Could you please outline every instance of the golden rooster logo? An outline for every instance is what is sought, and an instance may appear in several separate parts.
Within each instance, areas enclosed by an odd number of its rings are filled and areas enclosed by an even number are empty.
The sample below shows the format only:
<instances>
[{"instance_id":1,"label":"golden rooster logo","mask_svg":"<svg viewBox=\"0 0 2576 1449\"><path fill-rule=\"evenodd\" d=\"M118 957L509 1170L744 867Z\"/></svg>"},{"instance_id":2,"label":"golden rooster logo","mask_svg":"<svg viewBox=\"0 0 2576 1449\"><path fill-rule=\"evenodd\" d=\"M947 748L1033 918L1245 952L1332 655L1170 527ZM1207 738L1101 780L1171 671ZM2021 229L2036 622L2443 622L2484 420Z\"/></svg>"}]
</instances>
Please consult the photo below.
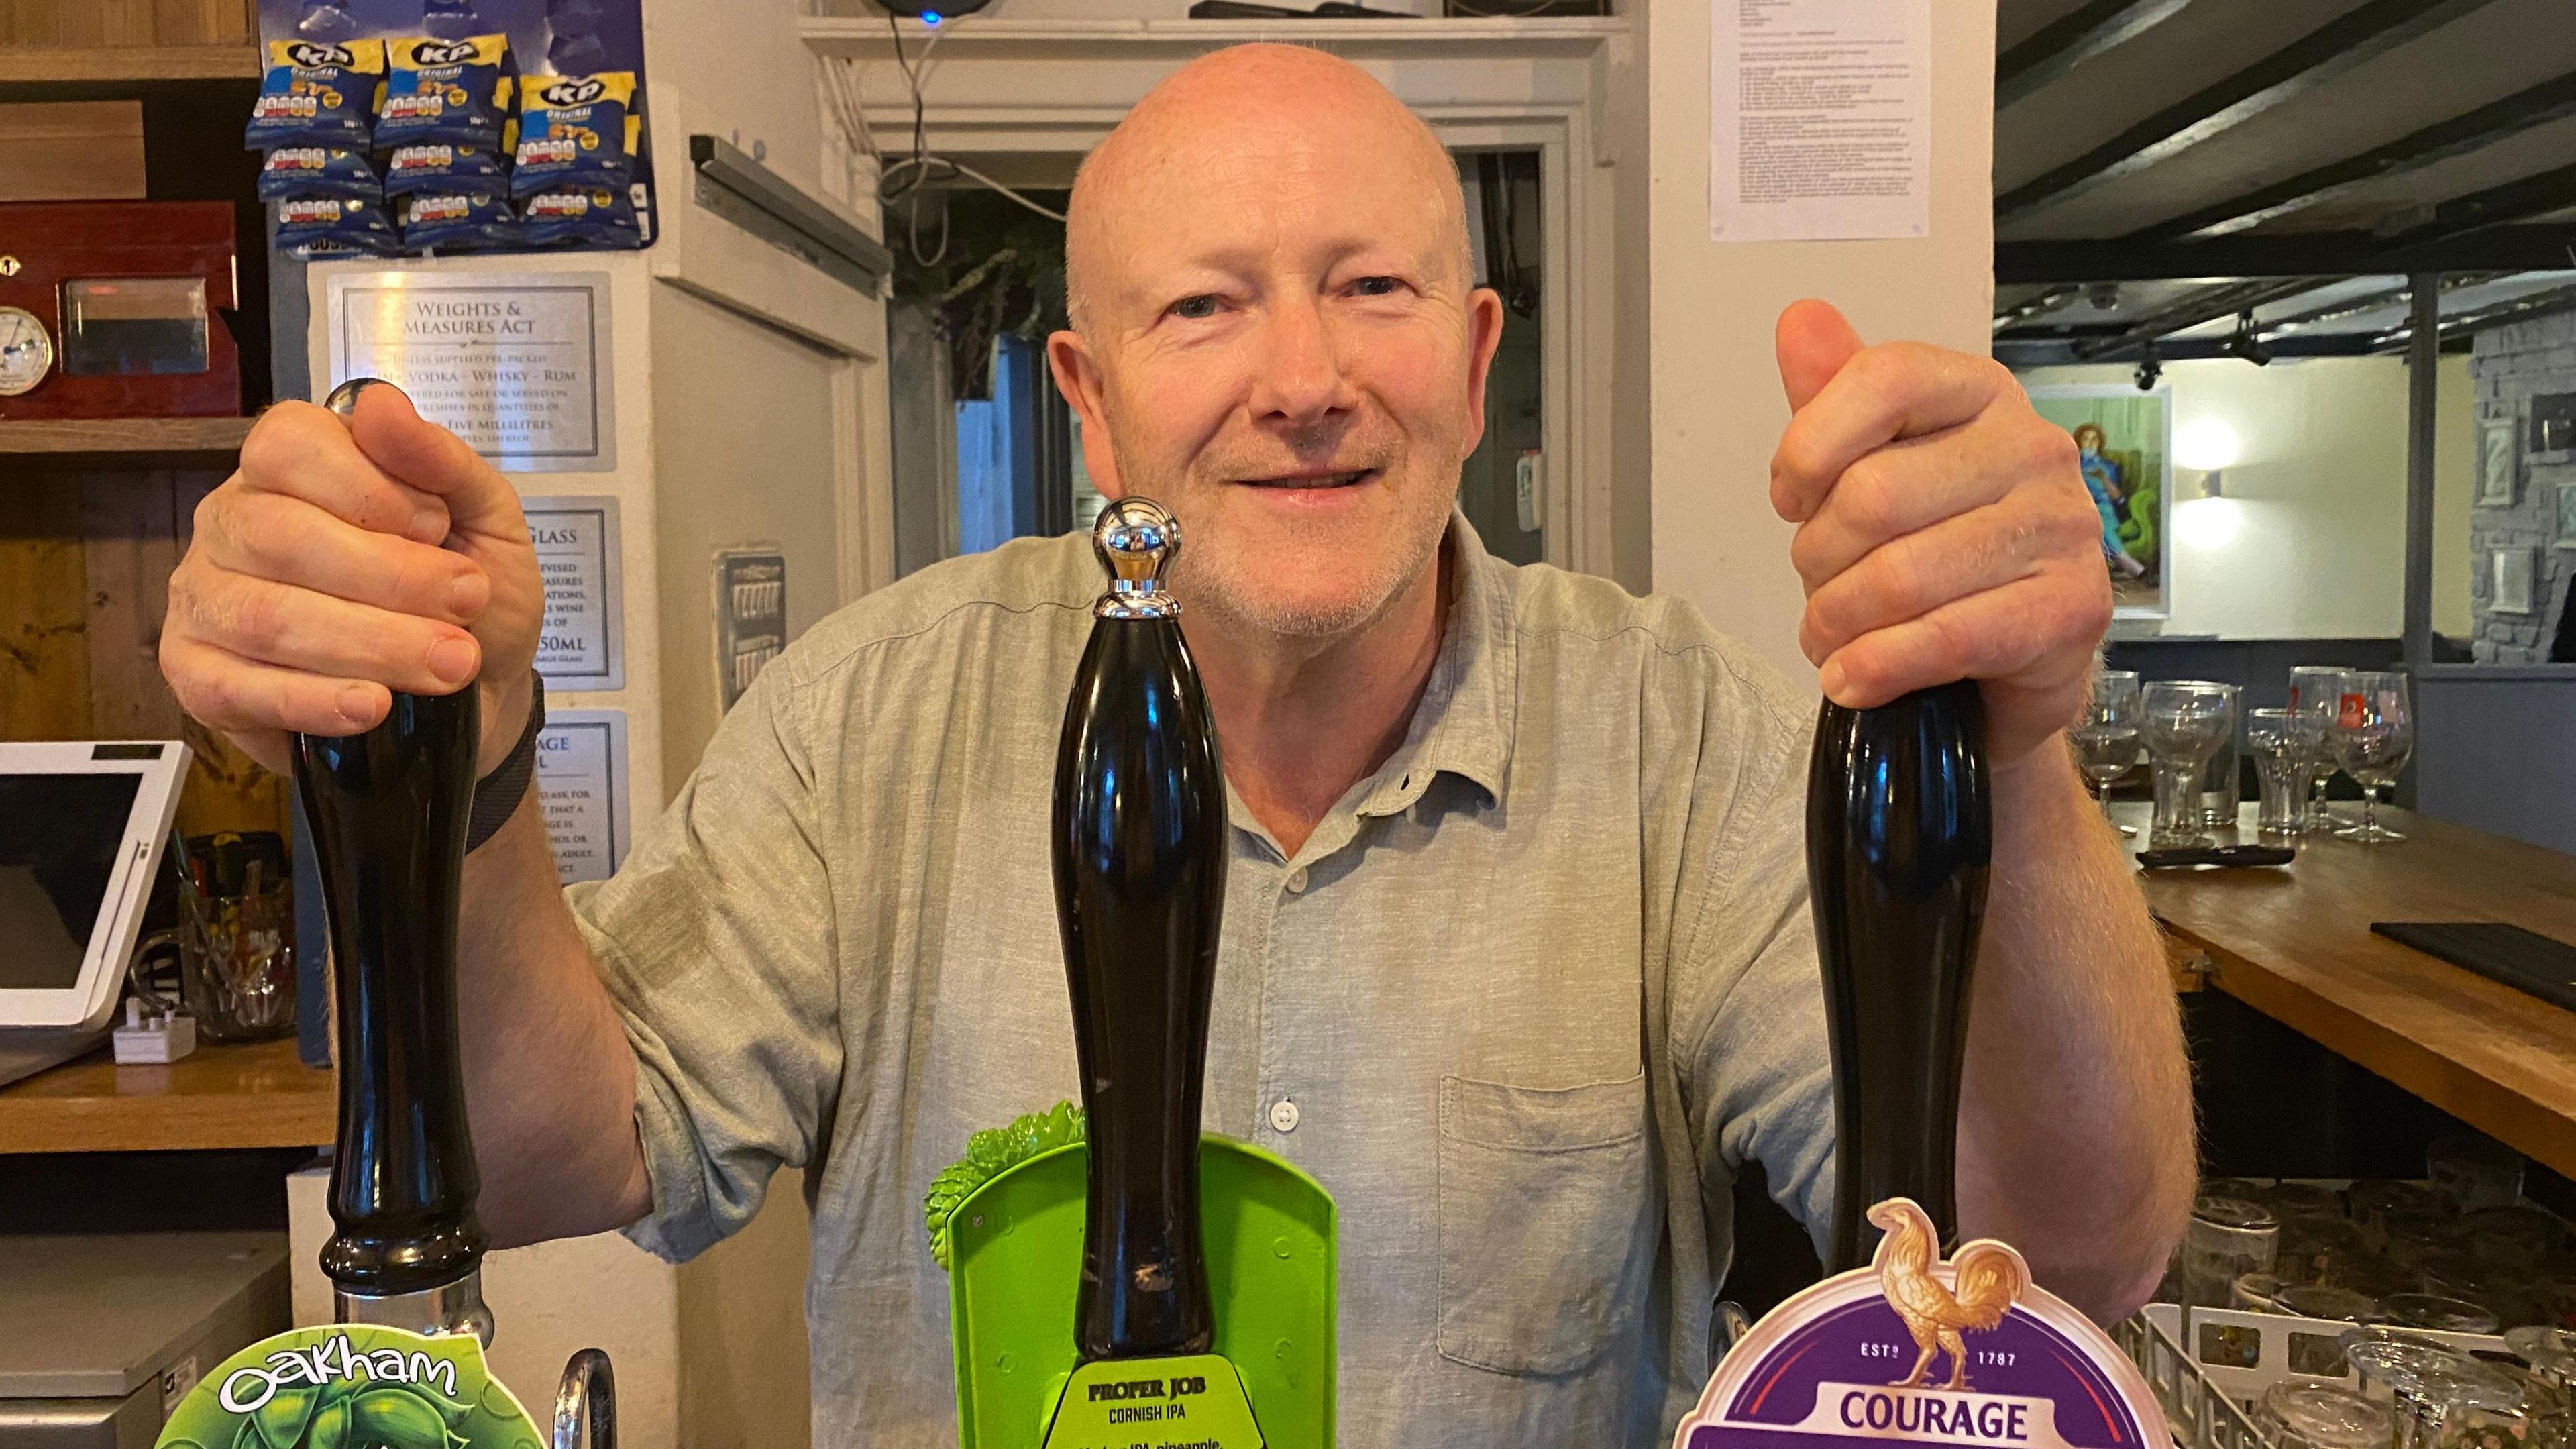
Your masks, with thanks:
<instances>
[{"instance_id":1,"label":"golden rooster logo","mask_svg":"<svg viewBox=\"0 0 2576 1449\"><path fill-rule=\"evenodd\" d=\"M2032 1284L2026 1262L2016 1250L1998 1241L1980 1240L1963 1245L1952 1261L1952 1286L1943 1285L1933 1271L1939 1255L1934 1226L1923 1210L1910 1200L1897 1197L1868 1209L1867 1220L1885 1230L1872 1262L1887 1302L1898 1314L1919 1351L1909 1375L1890 1387L1923 1387L1937 1352L1950 1356L1950 1377L1942 1388L1953 1391L1969 1389L1964 1333L1994 1330Z\"/></svg>"}]
</instances>

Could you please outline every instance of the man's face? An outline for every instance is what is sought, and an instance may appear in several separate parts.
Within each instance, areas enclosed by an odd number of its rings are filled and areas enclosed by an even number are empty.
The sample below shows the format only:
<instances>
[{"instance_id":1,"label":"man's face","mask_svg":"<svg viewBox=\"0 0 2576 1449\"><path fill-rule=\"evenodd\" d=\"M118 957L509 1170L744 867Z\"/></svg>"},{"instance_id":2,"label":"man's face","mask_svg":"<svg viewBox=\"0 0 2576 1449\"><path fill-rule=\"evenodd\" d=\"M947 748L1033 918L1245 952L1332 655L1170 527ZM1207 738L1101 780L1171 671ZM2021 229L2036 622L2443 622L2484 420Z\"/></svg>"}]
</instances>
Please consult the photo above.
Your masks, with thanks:
<instances>
[{"instance_id":1,"label":"man's face","mask_svg":"<svg viewBox=\"0 0 2576 1449\"><path fill-rule=\"evenodd\" d=\"M1085 264L1086 334L1060 333L1050 342L1060 384L1084 415L1086 463L1105 495L1144 494L1172 508L1186 531L1174 581L1185 600L1279 634L1315 636L1346 632L1376 617L1433 559L1465 459L1481 435L1484 378L1500 325L1500 303L1466 274L1454 170L1407 118L1374 108L1318 104L1291 116L1164 117L1163 139L1136 136L1102 186Z\"/></svg>"}]
</instances>

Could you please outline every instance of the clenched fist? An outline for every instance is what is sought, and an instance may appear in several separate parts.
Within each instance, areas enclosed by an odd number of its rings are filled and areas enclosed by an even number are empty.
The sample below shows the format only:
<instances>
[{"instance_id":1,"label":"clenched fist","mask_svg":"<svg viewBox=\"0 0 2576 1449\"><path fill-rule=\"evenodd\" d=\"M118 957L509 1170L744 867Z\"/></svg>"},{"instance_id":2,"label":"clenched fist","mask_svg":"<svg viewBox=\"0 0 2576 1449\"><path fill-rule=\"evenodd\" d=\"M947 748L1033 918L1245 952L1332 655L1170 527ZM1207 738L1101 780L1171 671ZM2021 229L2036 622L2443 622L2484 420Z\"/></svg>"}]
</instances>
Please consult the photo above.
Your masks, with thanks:
<instances>
[{"instance_id":1,"label":"clenched fist","mask_svg":"<svg viewBox=\"0 0 2576 1449\"><path fill-rule=\"evenodd\" d=\"M263 415L243 443L238 471L198 505L190 549L172 576L158 659L183 708L274 772L289 769L288 731L340 737L366 730L386 718L393 690L438 696L479 681L483 692L480 775L497 765L523 728L544 593L526 524L512 486L454 435L422 419L398 389L364 388L347 423L311 403L283 402Z\"/></svg>"},{"instance_id":2,"label":"clenched fist","mask_svg":"<svg viewBox=\"0 0 2576 1449\"><path fill-rule=\"evenodd\" d=\"M1986 707L1988 756L2000 766L2017 760L2075 720L2113 607L2096 510L2081 480L2070 436L2037 415L2008 370L1986 358L1908 342L1866 348L1838 311L1808 300L1783 312L1776 337L1780 373L1794 413L1771 465L1771 499L1780 515L1798 526L1791 553L1808 595L1799 641L1828 697L1851 708L1875 707L1912 690L1966 678L1980 681Z\"/></svg>"}]
</instances>

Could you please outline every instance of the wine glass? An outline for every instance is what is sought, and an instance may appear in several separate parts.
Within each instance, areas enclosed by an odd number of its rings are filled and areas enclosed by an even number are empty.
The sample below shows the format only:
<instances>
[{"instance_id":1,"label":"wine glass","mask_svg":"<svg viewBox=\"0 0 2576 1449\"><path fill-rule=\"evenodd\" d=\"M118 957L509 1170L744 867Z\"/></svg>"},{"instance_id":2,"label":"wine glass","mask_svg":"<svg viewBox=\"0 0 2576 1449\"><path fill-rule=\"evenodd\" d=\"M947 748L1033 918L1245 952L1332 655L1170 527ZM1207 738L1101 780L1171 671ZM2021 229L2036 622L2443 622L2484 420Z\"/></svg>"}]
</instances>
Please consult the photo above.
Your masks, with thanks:
<instances>
[{"instance_id":1,"label":"wine glass","mask_svg":"<svg viewBox=\"0 0 2576 1449\"><path fill-rule=\"evenodd\" d=\"M2349 671L2344 678L2338 713L2330 732L2336 762L2365 789L2363 820L2336 831L2337 836L2364 844L2383 844L2405 839L2403 835L2378 824L2375 812L2380 789L2393 783L2411 756L2415 736L2407 676L2397 671Z\"/></svg>"},{"instance_id":2,"label":"wine glass","mask_svg":"<svg viewBox=\"0 0 2576 1449\"><path fill-rule=\"evenodd\" d=\"M2068 735L2079 768L2109 818L2109 785L2133 769L2139 754L2140 678L2135 671L2105 670L2095 672L2085 711ZM2135 835L2133 827L2117 826L2123 835Z\"/></svg>"},{"instance_id":3,"label":"wine glass","mask_svg":"<svg viewBox=\"0 0 2576 1449\"><path fill-rule=\"evenodd\" d=\"M2302 833L2316 835L2333 833L2341 824L2326 807L2326 788L2337 768L2328 732L2339 711L2345 671L2341 666L2296 666L2289 672L2289 708L2312 746L2309 753L2311 777L2308 805L2303 818Z\"/></svg>"},{"instance_id":4,"label":"wine glass","mask_svg":"<svg viewBox=\"0 0 2576 1449\"><path fill-rule=\"evenodd\" d=\"M2201 778L2221 739L2232 736L2235 726L2235 696L2228 686L2209 682L2160 680L2146 683L2142 690L2141 737L2153 766L2155 809L2148 843L2155 848L2195 847L2210 842L2202 829Z\"/></svg>"}]
</instances>

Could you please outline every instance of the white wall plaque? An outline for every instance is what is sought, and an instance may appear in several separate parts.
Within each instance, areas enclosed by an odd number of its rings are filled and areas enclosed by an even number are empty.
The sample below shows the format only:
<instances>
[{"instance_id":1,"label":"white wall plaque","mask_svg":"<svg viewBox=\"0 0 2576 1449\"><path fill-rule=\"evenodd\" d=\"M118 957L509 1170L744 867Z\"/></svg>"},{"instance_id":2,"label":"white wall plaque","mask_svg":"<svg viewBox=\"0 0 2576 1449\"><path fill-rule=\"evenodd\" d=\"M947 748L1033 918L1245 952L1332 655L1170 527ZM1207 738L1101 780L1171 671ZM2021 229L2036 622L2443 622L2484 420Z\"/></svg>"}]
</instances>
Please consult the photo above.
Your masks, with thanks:
<instances>
[{"instance_id":1,"label":"white wall plaque","mask_svg":"<svg viewBox=\"0 0 2576 1449\"><path fill-rule=\"evenodd\" d=\"M626 717L623 710L551 710L537 743L537 792L561 882L602 881L612 875L628 849L629 818Z\"/></svg>"},{"instance_id":2,"label":"white wall plaque","mask_svg":"<svg viewBox=\"0 0 2576 1449\"><path fill-rule=\"evenodd\" d=\"M2516 500L2516 465L2519 461L2512 419L2504 419L2488 423L2482 432L2481 471L2476 506L2512 506Z\"/></svg>"},{"instance_id":3,"label":"white wall plaque","mask_svg":"<svg viewBox=\"0 0 2576 1449\"><path fill-rule=\"evenodd\" d=\"M329 275L326 281L329 380L333 387L353 376L376 376L401 386L424 417L450 429L501 469L528 472L607 472L616 467L609 276L603 272L514 275L389 270Z\"/></svg>"},{"instance_id":4,"label":"white wall plaque","mask_svg":"<svg viewBox=\"0 0 2576 1449\"><path fill-rule=\"evenodd\" d=\"M2535 573L2535 551L2528 548L2496 550L2492 556L2491 613L2529 614L2533 612L2533 589Z\"/></svg>"},{"instance_id":5,"label":"white wall plaque","mask_svg":"<svg viewBox=\"0 0 2576 1449\"><path fill-rule=\"evenodd\" d=\"M530 497L522 500L547 595L535 667L551 687L568 690L610 690L623 689L622 580L618 503L614 497Z\"/></svg>"}]
</instances>

